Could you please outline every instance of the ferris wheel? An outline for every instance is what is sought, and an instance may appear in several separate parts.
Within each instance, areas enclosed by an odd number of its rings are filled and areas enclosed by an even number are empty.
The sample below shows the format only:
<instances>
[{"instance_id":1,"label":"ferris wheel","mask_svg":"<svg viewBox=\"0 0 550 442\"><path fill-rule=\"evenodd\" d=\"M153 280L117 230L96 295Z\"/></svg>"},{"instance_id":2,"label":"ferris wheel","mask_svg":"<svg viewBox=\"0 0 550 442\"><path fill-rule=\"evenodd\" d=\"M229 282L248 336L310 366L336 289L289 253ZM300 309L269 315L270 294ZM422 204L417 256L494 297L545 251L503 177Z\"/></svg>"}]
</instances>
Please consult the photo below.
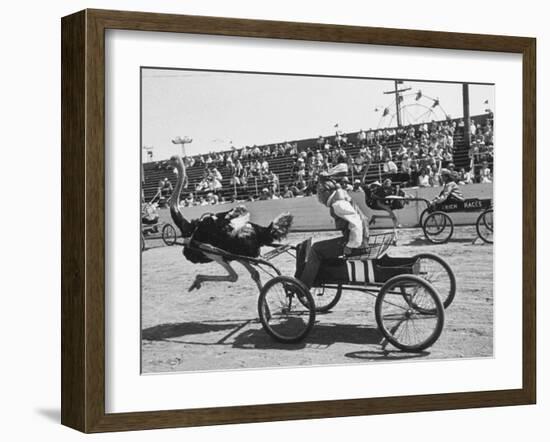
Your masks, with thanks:
<instances>
[{"instance_id":1,"label":"ferris wheel","mask_svg":"<svg viewBox=\"0 0 550 442\"><path fill-rule=\"evenodd\" d=\"M382 113L378 123L378 128L413 125L434 120L441 120L450 118L440 102L439 97L432 97L427 95L420 89L413 91L411 87L406 87L402 80L395 80L395 89L391 91L387 91L383 93L395 95L393 101L386 106L376 106L374 111Z\"/></svg>"}]
</instances>

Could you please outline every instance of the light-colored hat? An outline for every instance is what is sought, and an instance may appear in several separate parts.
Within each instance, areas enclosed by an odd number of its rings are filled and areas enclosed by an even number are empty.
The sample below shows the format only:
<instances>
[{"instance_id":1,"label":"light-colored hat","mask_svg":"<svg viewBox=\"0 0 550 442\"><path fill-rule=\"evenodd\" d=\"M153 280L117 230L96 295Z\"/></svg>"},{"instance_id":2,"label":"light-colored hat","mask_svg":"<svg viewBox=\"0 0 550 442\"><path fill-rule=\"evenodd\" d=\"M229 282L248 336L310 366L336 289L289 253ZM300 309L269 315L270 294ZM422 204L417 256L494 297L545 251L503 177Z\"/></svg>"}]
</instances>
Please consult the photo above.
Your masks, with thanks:
<instances>
[{"instance_id":1,"label":"light-colored hat","mask_svg":"<svg viewBox=\"0 0 550 442\"><path fill-rule=\"evenodd\" d=\"M333 180L329 179L319 181L318 186L319 189L323 191L330 192L334 191L336 188L336 184Z\"/></svg>"}]
</instances>

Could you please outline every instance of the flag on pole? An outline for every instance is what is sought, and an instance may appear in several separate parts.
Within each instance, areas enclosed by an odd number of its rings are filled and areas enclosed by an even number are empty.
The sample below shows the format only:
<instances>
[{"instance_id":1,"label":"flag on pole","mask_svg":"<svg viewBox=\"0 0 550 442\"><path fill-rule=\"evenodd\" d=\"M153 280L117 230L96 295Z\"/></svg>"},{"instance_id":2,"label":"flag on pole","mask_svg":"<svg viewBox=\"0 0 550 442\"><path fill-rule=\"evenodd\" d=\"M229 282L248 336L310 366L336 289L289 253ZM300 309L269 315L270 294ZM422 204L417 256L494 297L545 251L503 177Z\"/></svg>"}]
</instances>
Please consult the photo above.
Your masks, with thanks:
<instances>
[{"instance_id":1,"label":"flag on pole","mask_svg":"<svg viewBox=\"0 0 550 442\"><path fill-rule=\"evenodd\" d=\"M489 104L488 99L487 99L482 103L485 104Z\"/></svg>"},{"instance_id":2,"label":"flag on pole","mask_svg":"<svg viewBox=\"0 0 550 442\"><path fill-rule=\"evenodd\" d=\"M338 128L339 126L339 125L337 122L334 126L334 128Z\"/></svg>"}]
</instances>

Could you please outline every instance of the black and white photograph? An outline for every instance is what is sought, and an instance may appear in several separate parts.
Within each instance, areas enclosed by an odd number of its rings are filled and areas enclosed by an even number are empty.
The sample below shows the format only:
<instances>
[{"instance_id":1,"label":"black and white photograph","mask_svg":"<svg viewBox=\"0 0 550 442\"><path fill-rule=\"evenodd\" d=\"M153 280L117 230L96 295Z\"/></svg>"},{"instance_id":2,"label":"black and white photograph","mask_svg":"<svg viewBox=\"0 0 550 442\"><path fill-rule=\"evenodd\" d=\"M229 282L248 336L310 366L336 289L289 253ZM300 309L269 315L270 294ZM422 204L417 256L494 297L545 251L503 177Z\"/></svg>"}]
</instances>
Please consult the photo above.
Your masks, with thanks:
<instances>
[{"instance_id":1,"label":"black and white photograph","mask_svg":"<svg viewBox=\"0 0 550 442\"><path fill-rule=\"evenodd\" d=\"M495 107L494 84L450 82L422 79L375 78L218 71L181 68L141 67L141 373L155 373L268 368L493 357L493 203Z\"/></svg>"}]
</instances>

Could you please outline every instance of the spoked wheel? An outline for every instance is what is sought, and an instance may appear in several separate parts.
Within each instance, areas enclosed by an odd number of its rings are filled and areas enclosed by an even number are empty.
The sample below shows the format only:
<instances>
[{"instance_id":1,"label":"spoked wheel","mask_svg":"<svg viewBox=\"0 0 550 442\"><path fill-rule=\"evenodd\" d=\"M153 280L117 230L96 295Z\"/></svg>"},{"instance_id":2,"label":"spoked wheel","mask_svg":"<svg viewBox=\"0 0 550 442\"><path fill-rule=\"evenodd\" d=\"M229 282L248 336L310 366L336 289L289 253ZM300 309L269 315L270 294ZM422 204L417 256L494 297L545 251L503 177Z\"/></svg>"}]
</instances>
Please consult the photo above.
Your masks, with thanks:
<instances>
[{"instance_id":1,"label":"spoked wheel","mask_svg":"<svg viewBox=\"0 0 550 442\"><path fill-rule=\"evenodd\" d=\"M315 307L315 311L319 313L325 313L329 311L334 308L341 298L342 294L342 286L330 287L322 286L320 287L315 287L311 289L311 295L313 299ZM302 301L307 302L307 298L298 298Z\"/></svg>"},{"instance_id":2,"label":"spoked wheel","mask_svg":"<svg viewBox=\"0 0 550 442\"><path fill-rule=\"evenodd\" d=\"M439 337L442 331L444 323L444 307L435 289L425 280L415 275L398 275L385 283L380 290L375 307L375 315L379 329L387 341L399 349L410 352L420 352L433 345Z\"/></svg>"},{"instance_id":3,"label":"spoked wheel","mask_svg":"<svg viewBox=\"0 0 550 442\"><path fill-rule=\"evenodd\" d=\"M444 212L437 211L431 213L425 217L423 227L424 234L429 241L435 244L439 244L446 243L451 237L454 231L454 225L450 217Z\"/></svg>"},{"instance_id":4,"label":"spoked wheel","mask_svg":"<svg viewBox=\"0 0 550 442\"><path fill-rule=\"evenodd\" d=\"M423 227L426 216L433 211L428 208L425 208L421 213L419 220L419 226L422 227Z\"/></svg>"},{"instance_id":5,"label":"spoked wheel","mask_svg":"<svg viewBox=\"0 0 550 442\"><path fill-rule=\"evenodd\" d=\"M176 243L176 239L177 237L175 228L170 224L166 224L163 226L162 233L162 239L165 244L169 246L173 245Z\"/></svg>"},{"instance_id":6,"label":"spoked wheel","mask_svg":"<svg viewBox=\"0 0 550 442\"><path fill-rule=\"evenodd\" d=\"M428 253L415 255L416 262L413 268L413 273L429 282L437 292L445 308L447 308L453 302L456 292L456 279L453 271L446 261L436 255Z\"/></svg>"},{"instance_id":7,"label":"spoked wheel","mask_svg":"<svg viewBox=\"0 0 550 442\"><path fill-rule=\"evenodd\" d=\"M481 213L476 222L476 228L478 236L485 242L491 244L493 243L493 208L488 209Z\"/></svg>"},{"instance_id":8,"label":"spoked wheel","mask_svg":"<svg viewBox=\"0 0 550 442\"><path fill-rule=\"evenodd\" d=\"M277 276L266 283L261 290L258 301L258 309L261 322L265 331L277 341L287 343L294 343L300 341L309 333L315 322L315 305L312 296L303 284L295 278L284 276Z\"/></svg>"}]
</instances>

